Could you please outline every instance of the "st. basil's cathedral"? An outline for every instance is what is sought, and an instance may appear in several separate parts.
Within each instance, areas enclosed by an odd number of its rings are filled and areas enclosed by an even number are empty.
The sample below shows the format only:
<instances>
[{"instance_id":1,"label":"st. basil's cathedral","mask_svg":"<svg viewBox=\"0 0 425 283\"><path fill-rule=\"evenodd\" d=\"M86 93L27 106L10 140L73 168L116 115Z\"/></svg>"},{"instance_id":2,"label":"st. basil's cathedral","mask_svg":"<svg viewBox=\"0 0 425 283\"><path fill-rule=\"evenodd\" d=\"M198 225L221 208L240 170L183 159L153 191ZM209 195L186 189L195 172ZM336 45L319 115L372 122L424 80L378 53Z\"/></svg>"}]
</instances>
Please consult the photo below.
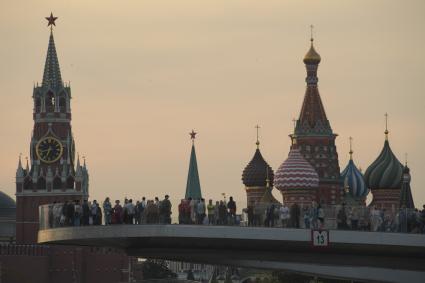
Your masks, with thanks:
<instances>
[{"instance_id":1,"label":"st. basil's cathedral","mask_svg":"<svg viewBox=\"0 0 425 283\"><path fill-rule=\"evenodd\" d=\"M317 72L321 57L315 49L311 38L311 46L303 60L307 73L304 99L299 117L295 122L293 133L289 135L291 142L288 157L275 172L265 160L260 151L258 137L256 142L257 148L252 159L244 169L242 175L242 179L247 195L247 206L255 206L261 202L264 195L270 194L269 186L277 188L282 193L282 202L291 207L295 203L302 207L311 206L313 202L330 206L347 204L365 207L368 194L372 192L372 199L371 206L395 214L400 207L414 208L413 200L410 185L410 171L407 165L402 165L390 148L388 137L388 131L386 127L384 146L381 152L374 162L369 166L364 175L354 163L350 137L350 159L344 170L340 172L337 149L335 142L337 135L333 131L327 116L319 93Z\"/></svg>"}]
</instances>

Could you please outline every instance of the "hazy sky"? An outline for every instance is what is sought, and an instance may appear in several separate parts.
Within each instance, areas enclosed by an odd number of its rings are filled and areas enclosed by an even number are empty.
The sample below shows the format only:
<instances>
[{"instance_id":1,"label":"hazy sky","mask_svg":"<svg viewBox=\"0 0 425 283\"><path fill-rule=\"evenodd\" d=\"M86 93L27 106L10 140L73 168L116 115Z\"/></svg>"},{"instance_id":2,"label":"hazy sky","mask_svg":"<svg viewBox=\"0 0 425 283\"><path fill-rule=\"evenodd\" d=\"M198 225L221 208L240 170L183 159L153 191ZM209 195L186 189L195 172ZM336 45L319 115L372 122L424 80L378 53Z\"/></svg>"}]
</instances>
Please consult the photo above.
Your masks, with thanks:
<instances>
[{"instance_id":1,"label":"hazy sky","mask_svg":"<svg viewBox=\"0 0 425 283\"><path fill-rule=\"evenodd\" d=\"M337 144L341 169L348 161L348 136L354 136L354 161L365 170L380 152L384 141L384 113L389 112L390 145L401 162L407 152L412 174L412 186L416 206L425 204L425 161L424 144L425 100L424 96L425 66L424 48L425 44L425 1L356 1L188 0L135 0L11 1L1 0L0 5L0 123L1 147L0 190L12 195L16 192L14 180L19 152L28 155L32 126L32 96L33 83L41 80L48 43L49 31L45 18L52 11L59 18L54 33L63 79L71 82L72 92L73 129L77 151L86 156L90 175L90 198L102 199L107 195L113 198L170 195L173 200L184 197L191 144L188 133L193 127L198 133L196 146L202 191L207 198L220 198L223 191L242 202L246 200L241 173L255 151L255 124L260 124L261 151L274 170L287 158L293 117L298 117L305 89L305 70L302 59L309 46L309 24L315 25L315 45L322 58L319 70L319 87L328 117L335 132L339 134Z\"/></svg>"}]
</instances>

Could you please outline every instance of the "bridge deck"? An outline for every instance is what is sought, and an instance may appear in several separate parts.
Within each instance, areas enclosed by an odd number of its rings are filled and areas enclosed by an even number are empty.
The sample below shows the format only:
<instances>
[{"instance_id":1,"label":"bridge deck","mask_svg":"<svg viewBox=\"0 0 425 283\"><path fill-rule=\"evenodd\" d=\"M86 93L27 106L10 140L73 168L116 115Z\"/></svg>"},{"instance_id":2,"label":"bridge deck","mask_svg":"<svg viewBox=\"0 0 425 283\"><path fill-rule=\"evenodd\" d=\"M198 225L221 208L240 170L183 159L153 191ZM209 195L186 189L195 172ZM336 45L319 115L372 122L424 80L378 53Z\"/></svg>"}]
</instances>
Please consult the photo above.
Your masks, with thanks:
<instances>
[{"instance_id":1,"label":"bridge deck","mask_svg":"<svg viewBox=\"0 0 425 283\"><path fill-rule=\"evenodd\" d=\"M201 262L216 264L230 264L261 267L267 262L268 266L282 266L290 264L324 266L338 267L375 268L388 270L384 273L387 277L391 270L403 270L413 272L419 272L419 277L425 278L425 235L417 234L385 233L330 230L329 235L330 245L325 248L316 248L311 245L311 231L304 229L286 229L276 228L188 225L114 225L108 226L67 227L39 231L38 243L122 248L130 255L135 256L175 260Z\"/></svg>"}]
</instances>

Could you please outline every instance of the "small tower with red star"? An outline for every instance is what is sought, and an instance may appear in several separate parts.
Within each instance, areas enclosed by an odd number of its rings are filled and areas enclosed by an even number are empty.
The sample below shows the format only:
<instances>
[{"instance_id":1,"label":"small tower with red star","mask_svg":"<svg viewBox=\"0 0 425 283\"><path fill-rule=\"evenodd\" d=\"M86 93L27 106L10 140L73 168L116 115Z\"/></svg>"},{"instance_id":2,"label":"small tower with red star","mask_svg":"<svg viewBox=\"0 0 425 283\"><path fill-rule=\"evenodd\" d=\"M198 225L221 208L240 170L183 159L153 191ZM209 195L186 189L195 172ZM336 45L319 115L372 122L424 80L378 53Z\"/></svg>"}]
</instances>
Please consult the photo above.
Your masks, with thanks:
<instances>
[{"instance_id":1,"label":"small tower with red star","mask_svg":"<svg viewBox=\"0 0 425 283\"><path fill-rule=\"evenodd\" d=\"M197 133L192 129L193 130L189 133L192 143L191 152L189 166L187 182L186 188L185 199L188 199L189 197L193 199L201 199L202 197L200 181L197 163L197 161L195 149L195 141L196 135Z\"/></svg>"}]
</instances>

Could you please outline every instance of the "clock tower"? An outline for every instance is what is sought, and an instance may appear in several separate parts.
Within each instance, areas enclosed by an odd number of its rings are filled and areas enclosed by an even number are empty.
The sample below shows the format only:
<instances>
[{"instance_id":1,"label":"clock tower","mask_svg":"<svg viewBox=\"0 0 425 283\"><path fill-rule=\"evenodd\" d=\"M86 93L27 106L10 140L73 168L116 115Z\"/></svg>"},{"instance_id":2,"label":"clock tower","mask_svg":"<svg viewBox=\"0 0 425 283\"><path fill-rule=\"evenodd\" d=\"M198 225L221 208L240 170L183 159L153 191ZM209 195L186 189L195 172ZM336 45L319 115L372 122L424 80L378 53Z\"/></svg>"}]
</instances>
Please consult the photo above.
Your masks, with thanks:
<instances>
[{"instance_id":1,"label":"clock tower","mask_svg":"<svg viewBox=\"0 0 425 283\"><path fill-rule=\"evenodd\" d=\"M28 244L37 242L39 205L58 202L88 199L88 172L85 164L80 164L79 157L75 158L75 145L71 127L71 89L69 84L63 84L52 29L57 18L51 14L47 19L51 28L49 42L41 86L37 83L33 90L33 116L34 124L30 144L30 160L27 159L24 169L20 157L16 174L16 192L17 206L16 237L17 243L23 243Z\"/></svg>"}]
</instances>

